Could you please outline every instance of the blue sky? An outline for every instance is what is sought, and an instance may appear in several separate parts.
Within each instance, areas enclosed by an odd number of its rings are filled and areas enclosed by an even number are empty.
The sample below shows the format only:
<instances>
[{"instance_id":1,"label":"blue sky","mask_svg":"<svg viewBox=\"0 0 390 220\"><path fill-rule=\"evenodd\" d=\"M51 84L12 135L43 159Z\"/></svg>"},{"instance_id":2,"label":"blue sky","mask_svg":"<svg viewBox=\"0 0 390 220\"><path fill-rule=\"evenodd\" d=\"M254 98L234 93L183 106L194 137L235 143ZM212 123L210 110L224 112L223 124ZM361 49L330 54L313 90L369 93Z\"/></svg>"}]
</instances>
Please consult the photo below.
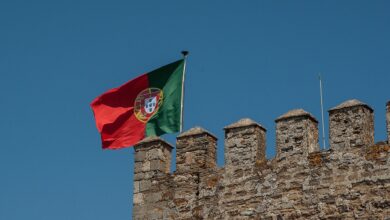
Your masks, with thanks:
<instances>
[{"instance_id":1,"label":"blue sky","mask_svg":"<svg viewBox=\"0 0 390 220\"><path fill-rule=\"evenodd\" d=\"M168 1L106 1L98 0L60 1L0 1L0 112L1 116L0 127L0 218L9 220L30 219L48 220L131 219L133 156L133 148L114 151L103 151L89 104L96 96L141 74L181 58L180 51L186 49L190 51L187 66L185 106L185 130L195 126L202 126L219 137L218 164L223 166L223 127L244 117L249 117L267 127L267 157L272 158L275 153L275 118L293 108L303 108L320 119L319 88L317 74L321 71L324 82L324 102L326 110L348 99L356 98L369 104L375 111L376 141L385 140L385 102L389 100L390 64L390 1L384 1ZM162 137L174 145L176 133Z\"/></svg>"}]
</instances>

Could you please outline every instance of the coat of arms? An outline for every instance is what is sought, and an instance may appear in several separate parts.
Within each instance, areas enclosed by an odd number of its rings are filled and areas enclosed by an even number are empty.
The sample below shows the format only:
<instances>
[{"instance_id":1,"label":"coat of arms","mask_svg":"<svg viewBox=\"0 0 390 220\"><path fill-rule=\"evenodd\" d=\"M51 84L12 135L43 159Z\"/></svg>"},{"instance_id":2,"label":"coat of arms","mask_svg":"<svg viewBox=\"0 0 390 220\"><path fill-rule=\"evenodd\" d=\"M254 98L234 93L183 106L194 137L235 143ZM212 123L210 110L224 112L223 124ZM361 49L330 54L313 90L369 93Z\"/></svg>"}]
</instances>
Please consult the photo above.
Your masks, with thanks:
<instances>
[{"instance_id":1,"label":"coat of arms","mask_svg":"<svg viewBox=\"0 0 390 220\"><path fill-rule=\"evenodd\" d=\"M147 88L139 93L136 98L134 105L134 112L137 119L145 123L150 119L157 113L159 108L162 104L163 100L163 91L157 88Z\"/></svg>"},{"instance_id":2,"label":"coat of arms","mask_svg":"<svg viewBox=\"0 0 390 220\"><path fill-rule=\"evenodd\" d=\"M148 98L147 97L144 101L144 109L146 113L150 114L154 112L155 108L157 105L157 98L155 95L154 97Z\"/></svg>"}]
</instances>

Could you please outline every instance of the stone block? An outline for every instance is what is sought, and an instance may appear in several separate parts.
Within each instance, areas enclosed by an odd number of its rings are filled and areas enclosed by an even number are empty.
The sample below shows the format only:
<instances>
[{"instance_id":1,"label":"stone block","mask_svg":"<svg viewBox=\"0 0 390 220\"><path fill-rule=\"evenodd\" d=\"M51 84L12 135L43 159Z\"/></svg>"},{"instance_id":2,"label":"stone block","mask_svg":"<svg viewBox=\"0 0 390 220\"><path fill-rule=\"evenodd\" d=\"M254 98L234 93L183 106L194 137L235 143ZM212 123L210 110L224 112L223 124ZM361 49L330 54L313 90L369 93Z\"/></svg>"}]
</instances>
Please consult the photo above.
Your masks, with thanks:
<instances>
[{"instance_id":1,"label":"stone block","mask_svg":"<svg viewBox=\"0 0 390 220\"><path fill-rule=\"evenodd\" d=\"M142 171L143 172L147 172L151 170L151 161L144 161L142 164L141 172Z\"/></svg>"},{"instance_id":2,"label":"stone block","mask_svg":"<svg viewBox=\"0 0 390 220\"><path fill-rule=\"evenodd\" d=\"M163 153L163 149L159 148L155 148L150 150L146 152L146 158L149 160L164 160L165 158L164 154Z\"/></svg>"},{"instance_id":3,"label":"stone block","mask_svg":"<svg viewBox=\"0 0 390 220\"><path fill-rule=\"evenodd\" d=\"M135 162L141 162L145 160L146 152L144 151L140 151L136 153L134 157L135 158Z\"/></svg>"},{"instance_id":4,"label":"stone block","mask_svg":"<svg viewBox=\"0 0 390 220\"><path fill-rule=\"evenodd\" d=\"M134 187L133 191L134 195L135 193L139 193L140 191L140 181L134 181Z\"/></svg>"},{"instance_id":5,"label":"stone block","mask_svg":"<svg viewBox=\"0 0 390 220\"><path fill-rule=\"evenodd\" d=\"M137 181L139 182L139 188L141 192L143 192L151 189L152 183L150 179L148 180Z\"/></svg>"},{"instance_id":6,"label":"stone block","mask_svg":"<svg viewBox=\"0 0 390 220\"><path fill-rule=\"evenodd\" d=\"M144 171L142 171L143 163L141 162L135 162L134 167L134 173L139 173Z\"/></svg>"},{"instance_id":7,"label":"stone block","mask_svg":"<svg viewBox=\"0 0 390 220\"><path fill-rule=\"evenodd\" d=\"M144 203L144 201L143 194L141 193L136 193L134 194L133 195L133 204L135 205L139 205Z\"/></svg>"}]
</instances>

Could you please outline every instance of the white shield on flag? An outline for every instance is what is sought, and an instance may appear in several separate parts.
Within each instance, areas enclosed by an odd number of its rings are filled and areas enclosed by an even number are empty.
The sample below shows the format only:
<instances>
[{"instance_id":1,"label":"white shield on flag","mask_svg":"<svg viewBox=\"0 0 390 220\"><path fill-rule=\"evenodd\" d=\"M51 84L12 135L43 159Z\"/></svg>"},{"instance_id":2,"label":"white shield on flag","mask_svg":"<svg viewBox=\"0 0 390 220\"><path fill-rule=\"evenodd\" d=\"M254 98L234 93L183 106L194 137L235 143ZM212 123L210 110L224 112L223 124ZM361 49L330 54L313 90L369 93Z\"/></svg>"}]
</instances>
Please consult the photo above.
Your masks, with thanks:
<instances>
[{"instance_id":1,"label":"white shield on flag","mask_svg":"<svg viewBox=\"0 0 390 220\"><path fill-rule=\"evenodd\" d=\"M149 98L145 98L144 107L145 112L149 114L153 113L156 107L157 103L157 97L151 97Z\"/></svg>"}]
</instances>

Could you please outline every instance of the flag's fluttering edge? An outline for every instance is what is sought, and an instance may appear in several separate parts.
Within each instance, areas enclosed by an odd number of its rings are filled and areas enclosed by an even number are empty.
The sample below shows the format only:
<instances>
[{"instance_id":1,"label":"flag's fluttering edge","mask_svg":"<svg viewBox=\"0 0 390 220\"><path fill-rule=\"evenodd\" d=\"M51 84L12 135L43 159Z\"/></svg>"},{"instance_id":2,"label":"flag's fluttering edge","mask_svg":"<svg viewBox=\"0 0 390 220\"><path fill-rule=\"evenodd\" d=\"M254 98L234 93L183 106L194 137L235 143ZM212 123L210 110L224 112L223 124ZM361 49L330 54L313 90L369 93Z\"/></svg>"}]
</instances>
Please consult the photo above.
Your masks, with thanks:
<instances>
[{"instance_id":1,"label":"flag's fluttering edge","mask_svg":"<svg viewBox=\"0 0 390 220\"><path fill-rule=\"evenodd\" d=\"M94 113L97 128L101 135L103 149L117 149L132 146L147 136L159 136L166 133L173 133L179 131L181 123L181 108L184 60L179 60L138 77L117 88L111 89L98 97L90 104Z\"/></svg>"}]
</instances>

